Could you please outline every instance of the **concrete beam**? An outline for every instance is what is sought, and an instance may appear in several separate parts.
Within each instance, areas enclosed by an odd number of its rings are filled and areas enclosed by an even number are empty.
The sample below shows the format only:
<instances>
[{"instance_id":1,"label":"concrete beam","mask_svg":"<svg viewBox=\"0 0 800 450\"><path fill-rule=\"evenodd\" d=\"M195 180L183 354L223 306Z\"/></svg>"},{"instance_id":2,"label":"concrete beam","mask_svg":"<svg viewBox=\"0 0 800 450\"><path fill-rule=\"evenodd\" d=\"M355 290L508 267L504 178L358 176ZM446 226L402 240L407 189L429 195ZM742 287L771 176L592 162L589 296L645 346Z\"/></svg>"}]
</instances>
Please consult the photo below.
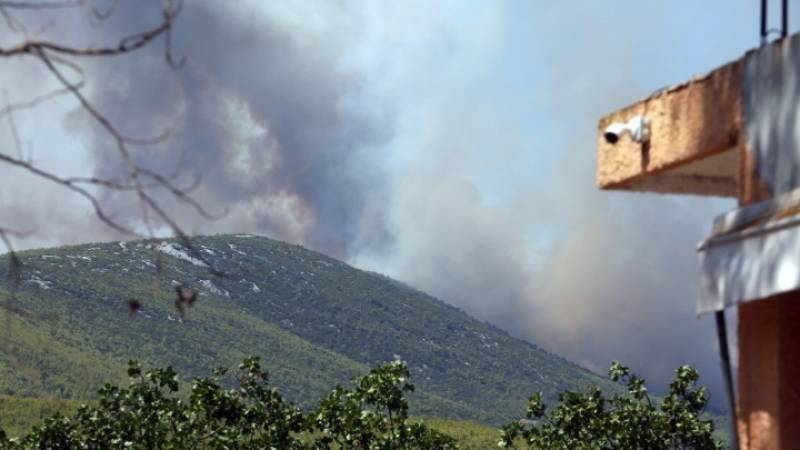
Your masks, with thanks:
<instances>
[{"instance_id":1,"label":"concrete beam","mask_svg":"<svg viewBox=\"0 0 800 450\"><path fill-rule=\"evenodd\" d=\"M597 184L602 189L607 189L736 197L746 202L778 195L792 190L800 185L800 33L747 53L740 59L680 85L663 90L650 97L611 113L599 120L597 143ZM626 134L617 143L608 143L604 137L604 130L614 122L624 123L637 116L644 116L650 123L649 141L635 142Z\"/></svg>"},{"instance_id":2,"label":"concrete beam","mask_svg":"<svg viewBox=\"0 0 800 450\"><path fill-rule=\"evenodd\" d=\"M742 128L742 103L741 88L743 65L741 59L678 86L673 87L603 117L598 126L597 181L600 188L669 193L727 196L737 196L736 180L739 170L739 145ZM625 122L636 116L644 116L650 123L650 142L634 142L627 134L615 144L607 142L603 131L614 122Z\"/></svg>"}]
</instances>

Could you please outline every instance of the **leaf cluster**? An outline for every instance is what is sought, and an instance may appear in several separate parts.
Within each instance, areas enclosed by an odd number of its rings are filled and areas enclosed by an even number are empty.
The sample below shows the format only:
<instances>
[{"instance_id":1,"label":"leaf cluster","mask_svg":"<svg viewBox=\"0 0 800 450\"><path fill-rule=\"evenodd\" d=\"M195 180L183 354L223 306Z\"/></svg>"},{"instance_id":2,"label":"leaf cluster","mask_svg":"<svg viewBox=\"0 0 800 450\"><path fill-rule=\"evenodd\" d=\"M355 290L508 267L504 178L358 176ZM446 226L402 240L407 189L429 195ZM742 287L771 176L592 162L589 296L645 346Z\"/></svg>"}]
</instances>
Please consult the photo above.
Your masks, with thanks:
<instances>
[{"instance_id":1,"label":"leaf cluster","mask_svg":"<svg viewBox=\"0 0 800 450\"><path fill-rule=\"evenodd\" d=\"M429 428L421 423L409 419L408 412L409 406L404 394L414 391L414 387L409 381L410 372L404 363L396 361L375 369L358 381L355 389L349 390L338 386L327 396L321 400L313 419L313 425L322 435L317 439L316 448L389 449L456 449L455 441L450 437Z\"/></svg>"},{"instance_id":2,"label":"leaf cluster","mask_svg":"<svg viewBox=\"0 0 800 450\"><path fill-rule=\"evenodd\" d=\"M54 415L22 439L9 439L0 429L0 450L59 449L267 449L323 450L342 449L375 450L409 449L446 450L458 448L456 439L409 417L408 394L414 391L408 367L400 361L385 364L354 380L351 387L337 386L310 411L306 412L284 399L270 383L269 377L257 357L247 357L233 374L227 369L217 368L211 376L195 378L188 392L182 392L178 375L171 367L145 371L134 361L129 362L127 373L131 380L127 388L108 383L99 392L100 399L89 406L83 405L71 416ZM573 450L630 449L666 450L679 449L718 450L723 446L713 438L714 424L702 416L708 397L705 388L696 386L699 375L691 366L678 367L667 396L656 401L649 394L644 381L615 361L609 372L611 380L625 384L628 393L608 397L597 387L582 392L564 391L557 406L548 412L540 392L530 397L526 418L503 427L498 447L505 448L520 446L533 449Z\"/></svg>"},{"instance_id":3,"label":"leaf cluster","mask_svg":"<svg viewBox=\"0 0 800 450\"><path fill-rule=\"evenodd\" d=\"M504 427L500 447L509 448L522 444L523 448L538 449L578 450L633 449L663 450L682 449L711 450L722 449L722 444L713 438L714 425L712 421L704 418L703 413L708 397L705 387L695 387L699 376L693 367L684 365L677 369L668 395L656 403L651 397L642 378L630 373L630 369L615 361L609 371L611 381L624 383L628 394L618 394L608 397L597 387L583 392L565 391L559 397L560 402L552 411L548 411L539 392L530 397L526 419L508 424Z\"/></svg>"},{"instance_id":4,"label":"leaf cluster","mask_svg":"<svg viewBox=\"0 0 800 450\"><path fill-rule=\"evenodd\" d=\"M228 369L217 369L211 376L194 379L189 393L181 393L178 374L171 368L144 371L135 361L129 363L128 372L131 382L127 388L107 383L99 392L100 400L90 406L81 406L73 416L52 416L22 439L8 439L0 430L0 450L43 449L316 449L455 449L454 439L409 419L405 393L414 389L408 381L408 369L404 364L397 362L376 368L367 375L356 380L354 389L338 387L320 402L316 410L306 413L283 398L269 383L269 377L256 356L245 359L231 381Z\"/></svg>"}]
</instances>

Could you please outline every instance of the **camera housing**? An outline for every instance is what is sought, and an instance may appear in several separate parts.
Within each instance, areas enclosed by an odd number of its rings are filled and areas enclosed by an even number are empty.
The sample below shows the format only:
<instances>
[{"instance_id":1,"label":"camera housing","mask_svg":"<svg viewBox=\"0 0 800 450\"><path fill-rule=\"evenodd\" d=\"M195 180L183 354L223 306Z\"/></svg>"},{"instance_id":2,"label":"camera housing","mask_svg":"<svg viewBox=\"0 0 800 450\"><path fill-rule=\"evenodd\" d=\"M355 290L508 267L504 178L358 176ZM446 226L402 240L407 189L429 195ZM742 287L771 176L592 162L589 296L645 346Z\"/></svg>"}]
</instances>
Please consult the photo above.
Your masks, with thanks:
<instances>
[{"instance_id":1,"label":"camera housing","mask_svg":"<svg viewBox=\"0 0 800 450\"><path fill-rule=\"evenodd\" d=\"M625 133L628 133L631 139L636 142L641 142L649 140L650 129L649 128L649 121L642 116L636 116L625 123L619 122L612 123L604 131L604 138L608 144L616 144L622 137Z\"/></svg>"},{"instance_id":2,"label":"camera housing","mask_svg":"<svg viewBox=\"0 0 800 450\"><path fill-rule=\"evenodd\" d=\"M605 129L604 133L604 137L607 143L614 144L618 142L620 138L627 130L626 125L622 123L616 122L618 123L613 123Z\"/></svg>"}]
</instances>

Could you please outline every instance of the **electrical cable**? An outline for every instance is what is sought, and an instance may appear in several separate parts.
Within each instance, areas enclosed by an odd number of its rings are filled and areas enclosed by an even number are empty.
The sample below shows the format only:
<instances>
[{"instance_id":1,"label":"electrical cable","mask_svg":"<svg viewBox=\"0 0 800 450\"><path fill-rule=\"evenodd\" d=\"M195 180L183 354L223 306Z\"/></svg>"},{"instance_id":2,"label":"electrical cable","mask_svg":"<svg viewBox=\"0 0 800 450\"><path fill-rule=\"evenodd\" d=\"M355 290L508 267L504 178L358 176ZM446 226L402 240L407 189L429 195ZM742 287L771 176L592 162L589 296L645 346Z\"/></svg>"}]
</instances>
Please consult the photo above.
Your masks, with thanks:
<instances>
[{"instance_id":1,"label":"electrical cable","mask_svg":"<svg viewBox=\"0 0 800 450\"><path fill-rule=\"evenodd\" d=\"M788 0L782 0L782 32L781 37L783 38L787 37L788 33Z\"/></svg>"},{"instance_id":2,"label":"electrical cable","mask_svg":"<svg viewBox=\"0 0 800 450\"><path fill-rule=\"evenodd\" d=\"M719 344L720 358L721 369L725 386L725 392L728 405L730 410L729 412L731 423L731 448L734 450L739 450L739 446L737 430L737 422L734 387L728 346L727 331L725 315L725 309L715 312L716 325Z\"/></svg>"}]
</instances>

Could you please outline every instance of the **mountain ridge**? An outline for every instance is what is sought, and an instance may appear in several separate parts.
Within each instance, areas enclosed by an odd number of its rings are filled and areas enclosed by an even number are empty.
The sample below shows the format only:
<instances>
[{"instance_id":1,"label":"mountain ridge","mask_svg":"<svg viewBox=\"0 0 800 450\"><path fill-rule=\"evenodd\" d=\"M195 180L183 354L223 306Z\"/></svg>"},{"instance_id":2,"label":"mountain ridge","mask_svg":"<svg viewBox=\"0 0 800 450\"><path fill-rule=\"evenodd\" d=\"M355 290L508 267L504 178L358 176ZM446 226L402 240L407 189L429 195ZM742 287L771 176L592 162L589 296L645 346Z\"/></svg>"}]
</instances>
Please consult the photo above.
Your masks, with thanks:
<instances>
[{"instance_id":1,"label":"mountain ridge","mask_svg":"<svg viewBox=\"0 0 800 450\"><path fill-rule=\"evenodd\" d=\"M123 363L132 357L148 364L176 366L182 374L199 375L218 365L231 365L250 353L262 355L277 387L291 399L308 406L335 385L367 371L367 367L398 358L407 361L418 389L412 402L418 414L498 424L524 414L527 397L539 389L553 402L561 390L593 384L614 390L618 387L588 370L468 315L463 311L402 282L377 273L357 269L335 259L299 246L252 235L220 235L192 237L194 254L171 239L87 244L19 252L24 265L15 313L6 317L12 329L3 339L10 345L0 361L0 393L19 395L54 395L69 399L89 396L104 377L121 378ZM183 319L174 308L174 286L195 286L202 295ZM8 261L0 265L0 291L8 295ZM142 307L132 315L128 311L129 299L142 300ZM160 286L154 287L157 265L161 265ZM221 269L227 276L214 276L207 266Z\"/></svg>"}]
</instances>

